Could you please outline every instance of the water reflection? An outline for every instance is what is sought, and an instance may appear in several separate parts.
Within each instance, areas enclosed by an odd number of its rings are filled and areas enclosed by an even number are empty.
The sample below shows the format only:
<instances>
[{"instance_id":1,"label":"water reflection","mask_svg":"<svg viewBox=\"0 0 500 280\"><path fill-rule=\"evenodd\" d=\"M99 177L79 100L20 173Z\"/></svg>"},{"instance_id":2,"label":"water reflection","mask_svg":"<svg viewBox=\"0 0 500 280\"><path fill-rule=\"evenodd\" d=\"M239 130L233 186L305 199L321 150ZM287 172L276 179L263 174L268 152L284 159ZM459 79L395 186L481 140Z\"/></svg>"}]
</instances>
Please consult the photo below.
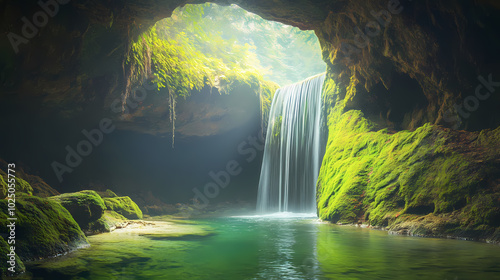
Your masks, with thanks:
<instances>
[{"instance_id":1,"label":"water reflection","mask_svg":"<svg viewBox=\"0 0 500 280\"><path fill-rule=\"evenodd\" d=\"M317 246L318 260L324 277L330 279L500 279L500 268L498 264L500 257L500 247L488 244L444 239L406 237L389 235L385 232L351 227L343 227L327 224L321 224L318 228Z\"/></svg>"},{"instance_id":2,"label":"water reflection","mask_svg":"<svg viewBox=\"0 0 500 280\"><path fill-rule=\"evenodd\" d=\"M97 235L90 238L92 246L61 258L49 259L29 266L33 279L148 279L215 279L222 280L249 279L428 279L500 279L500 247L495 245L453 240L392 236L385 232L323 223L306 215L298 217L287 214L275 216L234 217L199 221L197 226L209 227L214 233L201 238L179 239L158 239L126 233ZM191 229L191 225L185 225L186 231L192 234L200 231Z\"/></svg>"},{"instance_id":3,"label":"water reflection","mask_svg":"<svg viewBox=\"0 0 500 280\"><path fill-rule=\"evenodd\" d=\"M316 246L317 226L310 219L316 215L306 214L280 214L263 216L239 217L240 222L252 224L254 226L252 234L258 238L252 238L256 242L255 247L257 254L257 261L258 267L255 276L246 279L315 279L319 272L319 265L316 254Z\"/></svg>"}]
</instances>

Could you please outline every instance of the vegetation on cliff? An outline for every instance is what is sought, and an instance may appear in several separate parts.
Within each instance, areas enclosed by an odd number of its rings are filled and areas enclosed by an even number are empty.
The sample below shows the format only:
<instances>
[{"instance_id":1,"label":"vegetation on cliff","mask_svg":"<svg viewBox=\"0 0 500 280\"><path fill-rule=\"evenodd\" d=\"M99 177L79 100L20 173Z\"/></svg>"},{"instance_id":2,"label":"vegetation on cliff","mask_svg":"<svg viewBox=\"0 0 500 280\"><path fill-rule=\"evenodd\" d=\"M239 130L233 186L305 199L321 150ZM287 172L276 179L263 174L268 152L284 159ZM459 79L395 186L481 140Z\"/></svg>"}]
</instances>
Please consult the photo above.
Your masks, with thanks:
<instances>
[{"instance_id":1,"label":"vegetation on cliff","mask_svg":"<svg viewBox=\"0 0 500 280\"><path fill-rule=\"evenodd\" d=\"M344 223L352 223L365 222L375 226L394 226L404 221L422 219L432 221L425 230L419 230L426 234L470 234L476 231L492 234L500 225L500 188L498 179L500 154L493 139L499 139L500 129L478 133L451 130L438 126L426 124L413 131L392 132L385 129L376 130L376 125L368 120L360 110L345 110L349 97L342 99L338 98L339 88L330 78L325 85L325 101L335 104L328 110L328 141L318 181L317 195L319 216L323 219ZM348 88L347 95L352 94L355 88Z\"/></svg>"},{"instance_id":2,"label":"vegetation on cliff","mask_svg":"<svg viewBox=\"0 0 500 280\"><path fill-rule=\"evenodd\" d=\"M200 25L196 24L201 18L203 11L194 6L180 11L170 19L165 20L154 26L144 33L131 45L126 62L128 78L127 94L129 94L130 86L139 83L144 79L154 80L159 90L166 93L169 107L169 119L172 124L173 140L175 131L176 108L177 98L187 98L194 91L200 91L206 87L216 90L220 93L229 93L239 85L246 85L253 89L261 99L263 111L266 109L277 87L274 83L266 81L252 63L248 46L243 46L224 40L217 34L211 34L207 31L200 29ZM197 18L189 25L190 20ZM204 42L203 46L199 43Z\"/></svg>"},{"instance_id":3,"label":"vegetation on cliff","mask_svg":"<svg viewBox=\"0 0 500 280\"><path fill-rule=\"evenodd\" d=\"M130 45L125 67L127 82L127 95L129 95L131 86L140 83L145 79L154 81L168 100L169 116L173 131L175 131L176 108L177 98L186 98L193 92L198 92L205 88L214 89L220 93L229 94L243 85L250 87L260 98L262 126L266 127L269 108L275 91L278 86L270 80L284 84L296 82L314 74L324 71L325 65L321 59L318 40L312 31L303 32L295 28L274 22L269 22L236 6L223 7L212 4L187 5L174 11L171 17L158 22Z\"/></svg>"}]
</instances>

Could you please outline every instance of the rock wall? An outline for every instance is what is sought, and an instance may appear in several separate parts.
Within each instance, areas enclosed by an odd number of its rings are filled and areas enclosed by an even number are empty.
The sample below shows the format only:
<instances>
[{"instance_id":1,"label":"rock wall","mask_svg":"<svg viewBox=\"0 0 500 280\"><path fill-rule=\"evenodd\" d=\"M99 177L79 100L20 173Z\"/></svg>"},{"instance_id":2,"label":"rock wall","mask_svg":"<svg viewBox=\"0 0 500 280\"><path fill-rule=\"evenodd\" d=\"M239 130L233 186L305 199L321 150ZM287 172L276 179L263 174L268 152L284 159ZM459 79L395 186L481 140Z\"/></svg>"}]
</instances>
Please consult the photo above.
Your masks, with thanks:
<instances>
[{"instance_id":1,"label":"rock wall","mask_svg":"<svg viewBox=\"0 0 500 280\"><path fill-rule=\"evenodd\" d=\"M404 130L398 132L387 129L376 129L377 125L366 117L361 110L344 110L348 100L338 100L339 87L331 81L324 87L327 100L335 100L335 106L329 106L328 117L329 137L317 185L318 215L322 219L344 224L364 224L369 226L382 227L398 232L412 235L472 238L496 242L500 241L500 151L498 142L500 135L500 128L478 132L455 130L436 125L426 124L413 131Z\"/></svg>"},{"instance_id":2,"label":"rock wall","mask_svg":"<svg viewBox=\"0 0 500 280\"><path fill-rule=\"evenodd\" d=\"M414 129L427 122L472 130L497 127L500 123L499 113L492 110L500 100L499 94L493 94L498 85L495 81L499 75L497 64L500 56L496 50L500 43L495 31L499 24L498 7L491 1L456 1L452 4L445 1L398 1L394 0L362 1L252 1L215 1L221 4L235 3L270 20L276 20L302 28L315 30L322 45L323 53L331 77L345 89L341 94L352 101L348 108L364 110L367 116L384 127L388 126L397 129ZM54 2L58 10L42 22L33 15L44 11L42 7L27 1L4 1L6 16L2 18L1 29L8 39L2 41L0 47L3 58L0 66L2 98L12 98L22 104L24 98L37 99L39 105L60 110L62 116L70 118L85 111L110 111L108 101L123 94L126 84L124 61L130 43L157 20L169 16L176 7L188 3L200 3L205 1L130 1L120 3L109 1L94 3L79 1ZM349 95L348 87L357 87L356 95ZM476 98L476 87L483 85L480 89Z\"/></svg>"}]
</instances>

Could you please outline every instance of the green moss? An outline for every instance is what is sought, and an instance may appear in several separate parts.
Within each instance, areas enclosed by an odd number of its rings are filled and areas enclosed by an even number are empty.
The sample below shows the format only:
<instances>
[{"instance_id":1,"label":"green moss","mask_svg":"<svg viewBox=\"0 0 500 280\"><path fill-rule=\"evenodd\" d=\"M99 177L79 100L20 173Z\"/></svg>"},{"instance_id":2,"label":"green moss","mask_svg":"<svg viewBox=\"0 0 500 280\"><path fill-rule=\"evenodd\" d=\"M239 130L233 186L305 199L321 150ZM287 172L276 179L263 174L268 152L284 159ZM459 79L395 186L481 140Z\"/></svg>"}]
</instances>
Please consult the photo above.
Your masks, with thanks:
<instances>
[{"instance_id":1,"label":"green moss","mask_svg":"<svg viewBox=\"0 0 500 280\"><path fill-rule=\"evenodd\" d=\"M85 236L69 212L58 202L50 199L24 196L16 199L16 209L15 216L17 217L16 226L16 252L22 261L37 259L45 257L54 256L74 249L80 246L88 244ZM8 232L6 227L8 215L3 210L0 213L1 232ZM7 209L7 200L0 200L0 209Z\"/></svg>"},{"instance_id":2,"label":"green moss","mask_svg":"<svg viewBox=\"0 0 500 280\"><path fill-rule=\"evenodd\" d=\"M128 219L124 217L124 216L114 211L110 210L106 210L103 216L104 217L108 220L112 220L123 221Z\"/></svg>"},{"instance_id":3,"label":"green moss","mask_svg":"<svg viewBox=\"0 0 500 280\"><path fill-rule=\"evenodd\" d=\"M102 217L95 221L91 222L88 224L88 228L86 232L87 235L97 234L100 233L109 232L111 231L110 226L107 220L104 215Z\"/></svg>"},{"instance_id":4,"label":"green moss","mask_svg":"<svg viewBox=\"0 0 500 280\"><path fill-rule=\"evenodd\" d=\"M268 123L270 110L273 98L276 91L279 87L276 83L267 81L260 81L259 86L259 93L260 107L261 113L262 129L265 131L267 127Z\"/></svg>"},{"instance_id":5,"label":"green moss","mask_svg":"<svg viewBox=\"0 0 500 280\"><path fill-rule=\"evenodd\" d=\"M432 213L436 215L454 215L455 221L460 221L462 227L483 224L495 226L499 219L499 206L500 196L494 178L498 178L499 170L496 163L499 153L497 138L500 134L500 129L482 132L478 134L462 131L455 131L428 124L422 126L414 131L403 131L391 133L385 129L375 131L375 125L365 118L361 111L346 109L347 100L335 100L338 90L334 82L330 80L325 85L325 100L336 104L328 110L328 125L329 133L327 145L318 181L317 198L319 215L322 219L345 223L365 222L375 225L386 226L394 222L403 214L422 216ZM486 203L486 197L492 197ZM350 93L346 97L356 93Z\"/></svg>"},{"instance_id":6,"label":"green moss","mask_svg":"<svg viewBox=\"0 0 500 280\"><path fill-rule=\"evenodd\" d=\"M0 274L2 278L11 275L22 273L25 271L25 267L23 262L22 262L17 254L16 253L14 257L15 259L15 263L14 272L8 270L8 268L12 266L7 261L11 261L11 257L7 255L11 253L10 247L13 246L15 247L15 243L10 245L0 236L0 261L2 264L0 267Z\"/></svg>"},{"instance_id":7,"label":"green moss","mask_svg":"<svg viewBox=\"0 0 500 280\"><path fill-rule=\"evenodd\" d=\"M26 194L27 195L32 195L33 193L33 189L29 183L22 179L16 176L15 181L16 195ZM0 169L0 199L2 199L6 197L8 193L8 178L7 173Z\"/></svg>"},{"instance_id":8,"label":"green moss","mask_svg":"<svg viewBox=\"0 0 500 280\"><path fill-rule=\"evenodd\" d=\"M52 197L49 199L59 202L72 214L74 218L83 230L87 231L91 222L97 221L101 217L105 210L106 206L103 200L95 191L89 190L86 190L78 192L72 193L67 193Z\"/></svg>"},{"instance_id":9,"label":"green moss","mask_svg":"<svg viewBox=\"0 0 500 280\"><path fill-rule=\"evenodd\" d=\"M273 120L273 125L271 139L270 143L278 145L280 145L281 132L282 124L282 116L279 116Z\"/></svg>"},{"instance_id":10,"label":"green moss","mask_svg":"<svg viewBox=\"0 0 500 280\"><path fill-rule=\"evenodd\" d=\"M268 114L274 93L279 86L275 82L266 81L259 70L254 67L247 59L253 55L248 46L241 46L229 43L221 38L220 42L214 42L209 38L203 41L219 49L223 43L225 47L220 56L209 54L196 44L196 36L188 37L182 30L177 30L168 24L153 27L148 30L132 43L128 51L125 63L127 82L126 95L130 94L131 88L146 80L153 80L157 85L160 94L164 94L168 101L170 122L172 123L173 140L174 141L177 98L187 98L194 92L199 92L205 88L215 89L221 94L227 94L231 93L243 85L249 86L260 99L262 127L264 130L267 124Z\"/></svg>"},{"instance_id":11,"label":"green moss","mask_svg":"<svg viewBox=\"0 0 500 280\"><path fill-rule=\"evenodd\" d=\"M103 192L101 191L96 191L102 199L103 198L110 197L110 198L115 197L117 197L117 195L112 191L108 189L107 190Z\"/></svg>"},{"instance_id":12,"label":"green moss","mask_svg":"<svg viewBox=\"0 0 500 280\"><path fill-rule=\"evenodd\" d=\"M87 232L88 235L92 235L100 233L109 232L115 228L118 224L122 224L128 220L127 218L120 214L112 210L106 210L102 216L102 217L95 221L89 224L89 228Z\"/></svg>"},{"instance_id":13,"label":"green moss","mask_svg":"<svg viewBox=\"0 0 500 280\"><path fill-rule=\"evenodd\" d=\"M127 218L132 219L142 219L143 216L142 212L135 202L127 196L122 196L124 197L104 198L104 201L108 210L112 210L122 215Z\"/></svg>"}]
</instances>

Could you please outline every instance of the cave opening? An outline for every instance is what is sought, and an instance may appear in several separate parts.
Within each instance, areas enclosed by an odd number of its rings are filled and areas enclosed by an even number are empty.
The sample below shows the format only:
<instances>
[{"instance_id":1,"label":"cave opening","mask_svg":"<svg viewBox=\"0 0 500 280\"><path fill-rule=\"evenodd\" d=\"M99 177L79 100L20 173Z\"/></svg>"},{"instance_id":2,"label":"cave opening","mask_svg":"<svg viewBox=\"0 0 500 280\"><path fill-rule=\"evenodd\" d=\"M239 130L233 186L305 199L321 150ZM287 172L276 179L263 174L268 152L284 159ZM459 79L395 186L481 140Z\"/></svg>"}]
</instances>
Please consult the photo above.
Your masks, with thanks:
<instances>
[{"instance_id":1,"label":"cave opening","mask_svg":"<svg viewBox=\"0 0 500 280\"><path fill-rule=\"evenodd\" d=\"M162 114L159 119L172 129L160 132L164 139L157 142L168 141L169 135L176 136L175 152L158 146L164 155L163 163L155 162L148 167L147 159L140 161L144 171L165 168L165 172L153 172L163 174L159 183L155 183L153 178L148 178L150 191L158 195L169 203L184 202L204 196L197 192L214 186L214 175L225 170L228 163L233 161L240 162L241 174L228 178L223 190L218 191L212 202L229 201L248 201L255 204L268 115L275 90L280 86L296 83L314 75L325 71L326 66L322 58L318 40L313 31L302 31L295 27L264 19L235 5L221 6L215 4L185 5L177 8L170 17L160 20L134 43L130 56L130 75L143 75L157 83L161 93L169 97L162 100ZM144 118L144 107L158 105L156 98L153 104L147 101L132 112L138 111ZM134 189L134 179L127 182L119 182L120 186L129 185L129 191ZM134 123L128 122L124 126L140 132L144 127L133 127ZM242 114L231 108L241 108L243 103L246 107ZM190 154L188 162L182 161L183 155ZM191 160L196 160L199 166L193 166ZM139 162L130 158L125 162ZM259 145L252 140L259 139ZM170 117L170 122L164 120Z\"/></svg>"},{"instance_id":2,"label":"cave opening","mask_svg":"<svg viewBox=\"0 0 500 280\"><path fill-rule=\"evenodd\" d=\"M141 169L142 176L126 178L114 176L116 180L102 185L117 185L130 192L137 192L136 185L147 182L147 194L139 194L141 198L155 195L167 203L189 203L198 198L197 192L214 186L214 181L221 180L215 174L226 171L228 163L237 162L242 172L230 177L211 203L243 201L255 204L268 114L275 91L278 87L298 82L325 71L326 66L323 60L318 39L313 31L303 31L297 28L277 22L266 20L235 5L221 6L214 4L188 5L175 9L170 17L160 20L133 43L128 54L126 76L132 84L144 78L157 84L159 90L157 95L143 101L138 107L131 110L127 120L117 122L118 128L124 128L124 134L137 133L133 141L116 139L117 143L121 141L130 142L125 150L133 150L134 143L148 142L145 155L130 156L130 152L119 161L127 165L127 170ZM159 138L155 141L148 135L152 130ZM130 173L122 169L112 172L116 174ZM151 162L147 155L152 155L154 150L158 151ZM153 120L154 128L143 122Z\"/></svg>"},{"instance_id":3,"label":"cave opening","mask_svg":"<svg viewBox=\"0 0 500 280\"><path fill-rule=\"evenodd\" d=\"M425 278L493 279L500 276L498 247L482 243L403 236L441 237L499 243L500 207L498 100L498 33L499 5L490 0L453 2L439 1L214 0L220 7L202 0L45 1L7 0L0 28L9 39L25 37L14 50L8 40L0 40L0 126L4 132L0 140L0 226L0 253L2 279L15 269L19 278L110 279L205 279L334 279L346 277L402 279L417 274ZM267 149L281 160L268 162L269 173L280 174L260 185ZM275 114L272 106L301 109L307 113ZM311 88L308 95L296 94L298 86ZM303 176L313 161L314 176ZM268 192L257 196L258 185ZM304 32L278 22L308 30ZM310 185L305 193L299 186ZM280 180L290 183L283 189Z\"/></svg>"},{"instance_id":4,"label":"cave opening","mask_svg":"<svg viewBox=\"0 0 500 280\"><path fill-rule=\"evenodd\" d=\"M172 206L176 203L190 203L194 195L193 189L200 189L214 181L212 174L225 170L228 162L235 160L241 163L242 173L232 179L214 201L248 201L255 204L263 150L259 148L263 143L269 110L274 92L278 87L294 83L325 71L326 65L323 60L318 40L313 30L303 31L295 27L264 19L235 5L197 4L177 8L170 17L158 21L131 43L124 65L125 80L118 82L124 84L130 83L129 102L120 103L126 110L117 114L113 112L115 100L124 93L118 85L113 93L88 94L91 100L76 111L66 103L64 108L48 111L48 105L21 110L5 107L7 114L18 115L19 125L8 124L10 130L17 131L22 139L38 138L32 149L24 149L21 143L6 143L11 149L3 153L6 158L16 157L23 166L42 177L59 192L72 192L90 188L102 191L109 189L119 194L128 195L139 201L140 206L162 202ZM109 69L120 64L113 60L118 52L114 47L100 47L108 56L97 55L96 41L108 45L119 37L109 35L110 31L97 28L88 30L88 41L83 43L81 69L95 76L84 92L89 92L94 86L104 90L111 82L104 74ZM81 130L92 131L103 115L99 111L103 107L111 112L103 116L111 118L117 129L104 137L101 145L93 147L91 155L82 157L81 164L58 177L51 164L56 161L67 166L68 147L76 151L79 143L86 139ZM142 80L160 89L147 89L144 100L134 100L134 92L139 97L140 91L134 91L134 87L141 86ZM175 148L172 147L172 117L175 118ZM34 115L40 116L38 122L31 121ZM175 98L175 110L169 98ZM35 158L31 157L35 149L39 155Z\"/></svg>"}]
</instances>

